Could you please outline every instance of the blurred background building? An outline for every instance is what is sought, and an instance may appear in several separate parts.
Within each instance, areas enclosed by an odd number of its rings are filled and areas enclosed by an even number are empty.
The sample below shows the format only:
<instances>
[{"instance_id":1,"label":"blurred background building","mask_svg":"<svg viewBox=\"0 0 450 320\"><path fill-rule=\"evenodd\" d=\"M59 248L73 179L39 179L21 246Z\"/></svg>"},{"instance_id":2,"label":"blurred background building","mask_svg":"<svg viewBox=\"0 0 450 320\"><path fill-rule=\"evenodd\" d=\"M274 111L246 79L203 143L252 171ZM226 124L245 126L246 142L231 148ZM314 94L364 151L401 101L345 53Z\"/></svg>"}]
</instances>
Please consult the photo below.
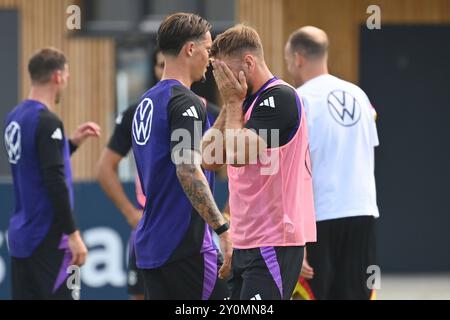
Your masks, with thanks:
<instances>
[{"instance_id":1,"label":"blurred background building","mask_svg":"<svg viewBox=\"0 0 450 320\"><path fill-rule=\"evenodd\" d=\"M71 159L76 180L76 213L90 251L90 257L82 272L82 298L126 298L126 285L125 259L128 230L126 223L95 182L95 164L112 131L115 117L153 84L152 61L156 30L165 15L179 11L198 13L211 22L213 36L240 21L256 28L263 41L266 61L274 74L288 81L283 52L286 39L291 32L304 25L314 25L328 32L331 43L329 65L332 74L360 85L370 98L378 113L378 127L381 144L376 153L376 169L378 200L381 216L378 222L378 256L382 274L381 298L450 298L450 152L447 139L450 135L450 0L176 0L0 0L0 124L9 110L28 94L30 83L27 71L27 63L30 56L41 47L50 45L63 49L69 60L71 77L58 112L64 122L67 133L73 131L77 124L91 119L102 126L102 139L88 141ZM6 152L1 151L0 159L0 298L9 298L9 261L6 242L8 220L15 204ZM81 29L73 31L66 28L67 8L76 4L81 10ZM378 5L381 10L381 30L369 30L366 25L369 5ZM194 91L218 103L218 96L211 75L205 84L194 84ZM133 160L129 159L121 164L120 173L132 198ZM216 190L217 201L222 205L227 197L226 182L221 181Z\"/></svg>"}]
</instances>

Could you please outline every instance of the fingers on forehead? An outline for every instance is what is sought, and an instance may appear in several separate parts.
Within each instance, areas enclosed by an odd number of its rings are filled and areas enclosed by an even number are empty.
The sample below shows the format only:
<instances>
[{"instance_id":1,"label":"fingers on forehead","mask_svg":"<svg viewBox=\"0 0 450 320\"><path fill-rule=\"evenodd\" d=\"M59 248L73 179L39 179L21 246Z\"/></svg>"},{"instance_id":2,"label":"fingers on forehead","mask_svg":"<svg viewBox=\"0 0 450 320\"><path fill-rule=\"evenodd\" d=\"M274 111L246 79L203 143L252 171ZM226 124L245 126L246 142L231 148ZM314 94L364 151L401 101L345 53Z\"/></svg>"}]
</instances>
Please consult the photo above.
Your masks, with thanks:
<instances>
[{"instance_id":1,"label":"fingers on forehead","mask_svg":"<svg viewBox=\"0 0 450 320\"><path fill-rule=\"evenodd\" d=\"M215 67L214 72L215 78L218 80L223 80L225 77L224 70L222 65L218 63Z\"/></svg>"},{"instance_id":2,"label":"fingers on forehead","mask_svg":"<svg viewBox=\"0 0 450 320\"><path fill-rule=\"evenodd\" d=\"M220 81L220 73L216 67L213 71L213 75L216 81Z\"/></svg>"},{"instance_id":3,"label":"fingers on forehead","mask_svg":"<svg viewBox=\"0 0 450 320\"><path fill-rule=\"evenodd\" d=\"M228 66L224 64L223 67L224 73L231 79L235 79L235 77L231 70Z\"/></svg>"},{"instance_id":4,"label":"fingers on forehead","mask_svg":"<svg viewBox=\"0 0 450 320\"><path fill-rule=\"evenodd\" d=\"M233 79L230 77L230 73L232 77L232 74L227 65L222 61L217 61L217 69L219 75L220 73L221 78L225 79L227 78L231 80Z\"/></svg>"}]
</instances>

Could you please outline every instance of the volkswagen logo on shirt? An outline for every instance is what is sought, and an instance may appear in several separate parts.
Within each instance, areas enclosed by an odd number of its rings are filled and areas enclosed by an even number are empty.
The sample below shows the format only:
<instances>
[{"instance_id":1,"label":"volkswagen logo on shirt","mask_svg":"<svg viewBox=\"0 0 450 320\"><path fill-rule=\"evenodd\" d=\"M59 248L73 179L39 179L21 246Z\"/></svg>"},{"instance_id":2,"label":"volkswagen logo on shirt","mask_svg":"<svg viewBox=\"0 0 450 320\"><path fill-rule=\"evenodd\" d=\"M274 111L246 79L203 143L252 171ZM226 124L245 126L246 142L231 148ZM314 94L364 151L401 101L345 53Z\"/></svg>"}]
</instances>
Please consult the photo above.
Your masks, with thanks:
<instances>
[{"instance_id":1,"label":"volkswagen logo on shirt","mask_svg":"<svg viewBox=\"0 0 450 320\"><path fill-rule=\"evenodd\" d=\"M361 116L361 108L359 102L350 93L340 90L334 90L329 93L327 98L328 108L331 115L336 122L343 126L347 127L355 125L359 120Z\"/></svg>"},{"instance_id":2,"label":"volkswagen logo on shirt","mask_svg":"<svg viewBox=\"0 0 450 320\"><path fill-rule=\"evenodd\" d=\"M144 98L140 103L134 115L132 131L134 140L135 140L136 144L141 145L145 145L147 142L150 136L152 122L153 108L153 104L152 100L148 98Z\"/></svg>"},{"instance_id":3,"label":"volkswagen logo on shirt","mask_svg":"<svg viewBox=\"0 0 450 320\"><path fill-rule=\"evenodd\" d=\"M20 126L17 122L13 121L6 127L4 135L5 144L10 164L16 164L20 158L21 154L21 130Z\"/></svg>"}]
</instances>

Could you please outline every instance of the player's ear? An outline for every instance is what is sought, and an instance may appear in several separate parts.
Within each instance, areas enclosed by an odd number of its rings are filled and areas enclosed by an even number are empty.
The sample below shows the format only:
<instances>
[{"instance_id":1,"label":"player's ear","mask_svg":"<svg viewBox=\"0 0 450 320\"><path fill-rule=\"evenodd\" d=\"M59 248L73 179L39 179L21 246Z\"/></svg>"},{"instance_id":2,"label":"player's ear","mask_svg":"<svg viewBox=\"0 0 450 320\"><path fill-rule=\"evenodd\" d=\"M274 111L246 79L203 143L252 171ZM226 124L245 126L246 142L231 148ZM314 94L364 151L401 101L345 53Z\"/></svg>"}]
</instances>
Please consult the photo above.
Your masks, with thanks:
<instances>
[{"instance_id":1,"label":"player's ear","mask_svg":"<svg viewBox=\"0 0 450 320\"><path fill-rule=\"evenodd\" d=\"M187 56L192 57L193 55L194 48L195 44L193 41L187 41L183 47L183 49Z\"/></svg>"},{"instance_id":2,"label":"player's ear","mask_svg":"<svg viewBox=\"0 0 450 320\"><path fill-rule=\"evenodd\" d=\"M251 73L253 72L256 66L256 60L254 56L249 54L248 54L244 56L244 64L246 67L246 72Z\"/></svg>"},{"instance_id":3,"label":"player's ear","mask_svg":"<svg viewBox=\"0 0 450 320\"><path fill-rule=\"evenodd\" d=\"M51 81L56 84L60 84L62 81L62 72L61 70L57 70L53 72L51 77Z\"/></svg>"},{"instance_id":4,"label":"player's ear","mask_svg":"<svg viewBox=\"0 0 450 320\"><path fill-rule=\"evenodd\" d=\"M300 52L295 52L294 55L294 62L296 67L299 68L303 66L305 62L305 60L304 56L299 53Z\"/></svg>"}]
</instances>

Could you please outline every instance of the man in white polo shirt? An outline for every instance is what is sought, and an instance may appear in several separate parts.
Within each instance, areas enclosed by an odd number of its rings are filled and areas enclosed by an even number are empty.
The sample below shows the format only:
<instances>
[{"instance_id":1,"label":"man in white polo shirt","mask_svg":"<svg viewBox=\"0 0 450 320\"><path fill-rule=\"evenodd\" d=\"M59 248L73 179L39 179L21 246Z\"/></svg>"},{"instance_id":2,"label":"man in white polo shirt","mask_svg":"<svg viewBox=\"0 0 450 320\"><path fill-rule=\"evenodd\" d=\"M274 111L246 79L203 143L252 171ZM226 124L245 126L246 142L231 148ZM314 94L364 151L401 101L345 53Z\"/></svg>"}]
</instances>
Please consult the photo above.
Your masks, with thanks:
<instances>
[{"instance_id":1,"label":"man in white polo shirt","mask_svg":"<svg viewBox=\"0 0 450 320\"><path fill-rule=\"evenodd\" d=\"M379 144L375 120L376 114L366 94L357 86L329 74L327 64L329 42L325 32L315 27L307 26L292 33L287 42L285 49L285 55L288 71L294 79L298 91L304 102L308 126L317 227L317 243L308 245L302 268L302 273L294 293L308 299L366 299L373 298L373 292L367 285L368 274L366 269L375 263L375 240L374 219L379 216L376 200L376 193L374 171L374 148Z\"/></svg>"}]
</instances>

